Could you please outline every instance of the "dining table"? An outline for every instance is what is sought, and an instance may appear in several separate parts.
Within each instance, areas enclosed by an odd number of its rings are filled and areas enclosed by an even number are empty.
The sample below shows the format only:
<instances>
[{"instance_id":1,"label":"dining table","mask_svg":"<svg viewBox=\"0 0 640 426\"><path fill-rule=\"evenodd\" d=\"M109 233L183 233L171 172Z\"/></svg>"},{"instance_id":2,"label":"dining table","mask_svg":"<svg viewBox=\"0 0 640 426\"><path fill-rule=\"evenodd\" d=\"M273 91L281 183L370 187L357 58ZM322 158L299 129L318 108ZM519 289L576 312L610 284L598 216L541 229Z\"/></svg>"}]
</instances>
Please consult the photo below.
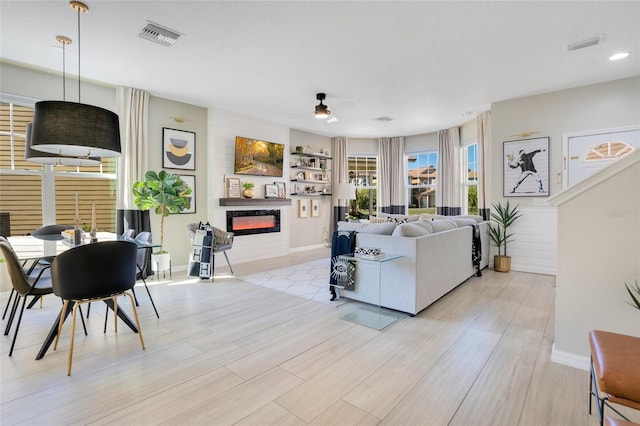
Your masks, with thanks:
<instances>
[{"instance_id":1,"label":"dining table","mask_svg":"<svg viewBox=\"0 0 640 426\"><path fill-rule=\"evenodd\" d=\"M46 258L54 258L59 254L75 246L64 239L58 240L45 240L37 238L31 235L25 236L11 236L7 238L19 260L24 263L32 262L27 271L33 270L39 259ZM63 323L73 310L73 304L68 304L66 310L61 309L50 329L36 356L36 360L42 359L57 336L60 319L63 314L64 316ZM135 324L122 308L118 306L118 310L114 310L114 303L112 299L102 300L110 309L116 311L118 316L134 333L139 333ZM121 239L117 234L109 232L98 232L96 236L98 241L105 241ZM147 249L160 246L152 243L147 244L141 243L131 239L125 239L137 244L138 249ZM87 239L83 239L83 244L90 241Z\"/></svg>"}]
</instances>

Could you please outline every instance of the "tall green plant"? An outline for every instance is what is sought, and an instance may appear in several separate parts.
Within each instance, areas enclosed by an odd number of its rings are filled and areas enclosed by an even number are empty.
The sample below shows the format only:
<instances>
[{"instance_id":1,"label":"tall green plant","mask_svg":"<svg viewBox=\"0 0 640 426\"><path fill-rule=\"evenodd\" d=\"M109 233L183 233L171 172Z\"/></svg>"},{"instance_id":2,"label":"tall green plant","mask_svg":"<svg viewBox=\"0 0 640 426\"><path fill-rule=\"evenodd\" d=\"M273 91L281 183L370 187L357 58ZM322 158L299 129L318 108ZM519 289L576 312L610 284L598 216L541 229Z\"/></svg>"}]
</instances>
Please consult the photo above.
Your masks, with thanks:
<instances>
[{"instance_id":1,"label":"tall green plant","mask_svg":"<svg viewBox=\"0 0 640 426\"><path fill-rule=\"evenodd\" d=\"M498 249L498 255L502 255L507 256L507 243L513 241L513 233L509 233L509 227L522 215L518 210L519 206L517 205L512 207L508 200L505 206L500 203L496 204L492 204L491 218L496 224L490 223L489 226L488 234L491 240Z\"/></svg>"},{"instance_id":2,"label":"tall green plant","mask_svg":"<svg viewBox=\"0 0 640 426\"><path fill-rule=\"evenodd\" d=\"M181 179L179 175L168 173L163 170L158 173L154 171L147 171L144 180L136 182L132 188L132 192L135 198L134 202L139 209L144 211L153 208L156 214L159 214L161 218L160 227L160 251L163 252L164 232L164 218L173 213L179 213L185 209L190 209L192 189L185 183Z\"/></svg>"},{"instance_id":3,"label":"tall green plant","mask_svg":"<svg viewBox=\"0 0 640 426\"><path fill-rule=\"evenodd\" d=\"M635 283L635 289L632 285L631 289L625 282L625 286L633 302L633 304L627 302L629 305L639 310L640 310L640 284L639 286L637 279ZM634 292L638 295L636 296L635 294L634 296Z\"/></svg>"}]
</instances>

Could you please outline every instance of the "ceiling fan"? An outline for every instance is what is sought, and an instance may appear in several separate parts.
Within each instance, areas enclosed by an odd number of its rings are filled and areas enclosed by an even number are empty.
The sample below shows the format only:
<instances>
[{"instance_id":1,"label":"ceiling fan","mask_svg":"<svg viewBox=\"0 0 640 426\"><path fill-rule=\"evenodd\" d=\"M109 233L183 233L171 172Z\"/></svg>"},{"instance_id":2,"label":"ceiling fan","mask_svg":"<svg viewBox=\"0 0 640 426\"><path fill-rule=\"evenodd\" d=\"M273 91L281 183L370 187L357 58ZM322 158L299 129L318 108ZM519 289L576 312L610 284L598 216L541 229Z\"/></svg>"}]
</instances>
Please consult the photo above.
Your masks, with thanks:
<instances>
[{"instance_id":1,"label":"ceiling fan","mask_svg":"<svg viewBox=\"0 0 640 426\"><path fill-rule=\"evenodd\" d=\"M331 111L329 107L322 102L326 99L326 93L316 93L316 99L321 102L315 106L314 114L315 118L320 119L326 119L326 123L334 123L339 121L335 115L331 116ZM335 105L335 110L342 110L355 107L355 105L353 102L347 101Z\"/></svg>"}]
</instances>

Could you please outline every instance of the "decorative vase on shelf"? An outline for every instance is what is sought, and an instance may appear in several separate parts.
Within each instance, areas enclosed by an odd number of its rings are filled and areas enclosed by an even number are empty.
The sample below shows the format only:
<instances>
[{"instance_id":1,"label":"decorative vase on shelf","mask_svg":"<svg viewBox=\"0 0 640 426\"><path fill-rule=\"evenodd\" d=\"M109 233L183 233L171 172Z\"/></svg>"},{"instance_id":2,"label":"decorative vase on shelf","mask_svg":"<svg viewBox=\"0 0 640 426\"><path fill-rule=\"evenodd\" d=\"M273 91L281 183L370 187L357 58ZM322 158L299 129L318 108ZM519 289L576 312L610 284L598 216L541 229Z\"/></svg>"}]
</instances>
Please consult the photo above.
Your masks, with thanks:
<instances>
[{"instance_id":1,"label":"decorative vase on shelf","mask_svg":"<svg viewBox=\"0 0 640 426\"><path fill-rule=\"evenodd\" d=\"M249 188L250 189L244 189L243 192L243 197L248 198L253 198L254 196L254 194L253 189Z\"/></svg>"}]
</instances>

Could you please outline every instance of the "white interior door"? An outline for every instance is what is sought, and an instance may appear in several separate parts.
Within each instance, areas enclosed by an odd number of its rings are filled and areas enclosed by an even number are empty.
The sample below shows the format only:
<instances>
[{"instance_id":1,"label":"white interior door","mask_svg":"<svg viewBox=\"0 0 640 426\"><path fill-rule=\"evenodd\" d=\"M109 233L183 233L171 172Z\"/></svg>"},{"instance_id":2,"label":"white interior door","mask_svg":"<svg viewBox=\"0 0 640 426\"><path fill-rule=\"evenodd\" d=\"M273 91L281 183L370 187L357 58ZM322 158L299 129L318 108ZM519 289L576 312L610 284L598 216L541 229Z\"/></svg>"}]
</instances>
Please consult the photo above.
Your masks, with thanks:
<instances>
[{"instance_id":1,"label":"white interior door","mask_svg":"<svg viewBox=\"0 0 640 426\"><path fill-rule=\"evenodd\" d=\"M569 133L563 134L563 190L582 180L604 167L640 148L640 125L621 128Z\"/></svg>"}]
</instances>

